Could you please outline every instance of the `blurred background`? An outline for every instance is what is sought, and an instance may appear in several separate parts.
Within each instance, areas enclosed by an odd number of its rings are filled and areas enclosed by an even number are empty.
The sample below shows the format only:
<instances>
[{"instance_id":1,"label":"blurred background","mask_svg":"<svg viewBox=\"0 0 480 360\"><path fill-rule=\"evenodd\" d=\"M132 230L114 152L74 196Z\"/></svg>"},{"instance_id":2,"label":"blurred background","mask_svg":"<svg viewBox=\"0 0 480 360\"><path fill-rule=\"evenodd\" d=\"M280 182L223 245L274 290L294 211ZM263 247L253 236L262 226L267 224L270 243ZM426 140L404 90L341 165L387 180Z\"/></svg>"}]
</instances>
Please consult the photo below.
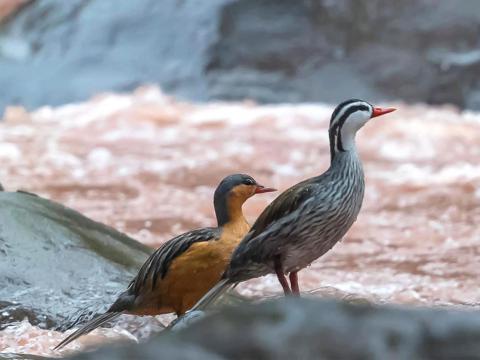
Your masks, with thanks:
<instances>
[{"instance_id":1,"label":"blurred background","mask_svg":"<svg viewBox=\"0 0 480 360\"><path fill-rule=\"evenodd\" d=\"M2 90L0 107L17 103L30 109L45 105L56 105L85 100L100 91L129 91L145 83L159 85L166 92L179 98L197 101L250 99L264 103L325 101L335 103L349 94L372 100L401 100L434 104L453 104L461 108L480 109L480 6L477 0L408 0L397 2L382 0L210 0L139 0L134 2L107 0L37 0L2 0L2 19L0 45L0 86Z\"/></svg>"},{"instance_id":2,"label":"blurred background","mask_svg":"<svg viewBox=\"0 0 480 360\"><path fill-rule=\"evenodd\" d=\"M299 276L304 289L317 296L404 304L476 306L478 302L480 219L480 4L479 0L208 0L0 0L0 181L8 192L22 188L72 208L92 219L114 227L151 248L186 230L215 224L211 196L220 179L230 173L247 172L262 184L283 190L305 178L322 173L329 166L328 123L333 106L346 98L361 98L375 104L398 107L396 112L369 123L356 138L366 174L367 186L362 213L344 241ZM61 211L48 205L40 209L32 198L19 196L16 204L0 193L0 352L22 352L51 355L49 348L62 339L65 321L86 308L92 313L105 307L128 282L150 249L130 247L122 255L124 262L113 259L120 234L107 232L111 241L92 246L92 240L107 236L94 225L90 234L77 215L65 222ZM128 323L90 335L77 348L114 337L144 337L159 326ZM282 292L274 277L261 278L239 286L240 294L250 297L276 296ZM277 194L256 195L243 206L251 223ZM75 221L83 225L73 232Z\"/></svg>"}]
</instances>

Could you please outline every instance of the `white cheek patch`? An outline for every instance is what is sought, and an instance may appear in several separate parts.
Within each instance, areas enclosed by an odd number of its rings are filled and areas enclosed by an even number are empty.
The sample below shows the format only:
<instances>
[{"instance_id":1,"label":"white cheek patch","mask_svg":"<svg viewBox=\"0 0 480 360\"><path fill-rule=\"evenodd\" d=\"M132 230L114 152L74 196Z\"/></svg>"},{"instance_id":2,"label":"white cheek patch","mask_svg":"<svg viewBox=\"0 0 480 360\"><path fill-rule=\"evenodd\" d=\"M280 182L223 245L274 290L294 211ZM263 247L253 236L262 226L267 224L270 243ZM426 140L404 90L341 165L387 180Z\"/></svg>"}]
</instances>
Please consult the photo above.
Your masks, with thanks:
<instances>
[{"instance_id":1,"label":"white cheek patch","mask_svg":"<svg viewBox=\"0 0 480 360\"><path fill-rule=\"evenodd\" d=\"M370 111L357 111L348 118L345 122L340 130L341 134L342 141L342 145L345 150L352 148L354 145L354 141L356 132L367 123L370 118Z\"/></svg>"},{"instance_id":2,"label":"white cheek patch","mask_svg":"<svg viewBox=\"0 0 480 360\"><path fill-rule=\"evenodd\" d=\"M366 111L358 111L354 113L345 121L345 122L342 127L342 136L352 132L354 133L357 131L366 124L370 118L370 112Z\"/></svg>"},{"instance_id":3,"label":"white cheek patch","mask_svg":"<svg viewBox=\"0 0 480 360\"><path fill-rule=\"evenodd\" d=\"M354 141L356 132L371 118L373 107L365 101L359 100L349 100L337 106L332 115L329 132L331 146L331 150L341 151L345 151L354 147Z\"/></svg>"}]
</instances>

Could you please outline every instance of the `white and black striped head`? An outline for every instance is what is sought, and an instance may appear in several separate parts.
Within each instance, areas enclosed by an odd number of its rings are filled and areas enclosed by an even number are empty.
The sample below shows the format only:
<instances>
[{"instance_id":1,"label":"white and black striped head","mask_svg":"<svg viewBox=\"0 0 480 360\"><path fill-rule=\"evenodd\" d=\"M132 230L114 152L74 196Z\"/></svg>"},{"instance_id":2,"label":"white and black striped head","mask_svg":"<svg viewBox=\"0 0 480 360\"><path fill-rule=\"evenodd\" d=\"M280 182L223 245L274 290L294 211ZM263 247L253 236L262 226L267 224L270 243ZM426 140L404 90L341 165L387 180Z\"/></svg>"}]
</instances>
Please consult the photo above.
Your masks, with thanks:
<instances>
[{"instance_id":1,"label":"white and black striped head","mask_svg":"<svg viewBox=\"0 0 480 360\"><path fill-rule=\"evenodd\" d=\"M237 216L241 215L241 209L244 202L249 198L256 194L275 191L277 190L259 184L251 176L244 174L234 174L226 177L219 184L214 194L214 204L218 225L221 226L228 222Z\"/></svg>"},{"instance_id":2,"label":"white and black striped head","mask_svg":"<svg viewBox=\"0 0 480 360\"><path fill-rule=\"evenodd\" d=\"M355 99L351 99L343 102L338 105L333 112L331 117L329 130L331 151L333 157L334 153L340 151L342 152L351 149L354 145L354 138L357 131L361 128L372 118L386 114L396 110L393 108L384 108L374 107L366 101Z\"/></svg>"}]
</instances>

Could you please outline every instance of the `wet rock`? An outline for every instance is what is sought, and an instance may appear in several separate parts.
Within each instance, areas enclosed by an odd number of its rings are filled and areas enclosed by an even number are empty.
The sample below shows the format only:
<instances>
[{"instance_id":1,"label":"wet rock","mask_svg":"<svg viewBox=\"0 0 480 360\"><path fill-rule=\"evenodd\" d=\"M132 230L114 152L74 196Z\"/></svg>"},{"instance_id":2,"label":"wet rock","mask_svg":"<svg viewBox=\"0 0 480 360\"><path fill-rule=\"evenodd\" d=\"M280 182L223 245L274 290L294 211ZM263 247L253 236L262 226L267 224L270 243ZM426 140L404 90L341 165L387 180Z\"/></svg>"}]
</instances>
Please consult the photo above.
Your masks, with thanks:
<instances>
[{"instance_id":1,"label":"wet rock","mask_svg":"<svg viewBox=\"0 0 480 360\"><path fill-rule=\"evenodd\" d=\"M111 349L90 354L83 354L70 358L73 359L95 359L102 360L106 359L125 360L135 359L150 360L154 360L159 359L161 353L161 358L172 360L186 360L190 359L195 360L225 360L225 358L217 355L198 346L176 342L171 343L163 343L160 345L152 346L152 343L140 349L139 347L116 347Z\"/></svg>"},{"instance_id":2,"label":"wet rock","mask_svg":"<svg viewBox=\"0 0 480 360\"><path fill-rule=\"evenodd\" d=\"M2 327L9 323L27 318L31 323L43 328L51 328L56 325L67 326L79 316L83 319L93 316L97 312L105 309L116 294L126 286L149 254L151 250L145 246L105 225L90 220L77 212L45 199L25 192L1 192L0 197L0 275L0 301ZM88 308L88 313L82 312Z\"/></svg>"},{"instance_id":3,"label":"wet rock","mask_svg":"<svg viewBox=\"0 0 480 360\"><path fill-rule=\"evenodd\" d=\"M105 348L95 352L78 355L71 359L127 359L131 358L156 359L160 353L166 358L181 359L360 359L478 359L480 351L480 314L473 312L449 310L416 309L355 305L339 302L304 299L288 299L264 303L260 305L230 308L200 320L185 330L176 333L162 334L146 344L115 348Z\"/></svg>"},{"instance_id":4,"label":"wet rock","mask_svg":"<svg viewBox=\"0 0 480 360\"><path fill-rule=\"evenodd\" d=\"M34 309L28 308L23 305L16 303L12 303L5 301L0 301L0 330L2 330L10 324L10 323L26 319L33 325L37 325L44 328L52 328L54 324L50 318L44 314L39 314Z\"/></svg>"},{"instance_id":5,"label":"wet rock","mask_svg":"<svg viewBox=\"0 0 480 360\"><path fill-rule=\"evenodd\" d=\"M0 360L43 360L52 359L50 358L46 358L46 357L29 354L24 354L6 353L1 353L0 356Z\"/></svg>"},{"instance_id":6,"label":"wet rock","mask_svg":"<svg viewBox=\"0 0 480 360\"><path fill-rule=\"evenodd\" d=\"M479 108L478 101L469 94L480 91L477 65L462 60L460 66L448 66L453 55L457 58L479 51L480 21L479 3L475 0L454 0L440 3L429 0L393 2L385 0L298 1L278 0L216 0L212 1L140 0L135 2L107 0L67 1L44 0L29 3L3 27L0 45L0 86L8 91L3 94L0 108L12 103L35 107L46 104L54 105L85 99L99 91L109 90L126 91L144 83L158 83L168 92L180 97L198 100L251 98L261 102L338 101L351 96L376 100L391 98L433 103L452 103L462 107ZM33 79L43 86L32 86Z\"/></svg>"}]
</instances>

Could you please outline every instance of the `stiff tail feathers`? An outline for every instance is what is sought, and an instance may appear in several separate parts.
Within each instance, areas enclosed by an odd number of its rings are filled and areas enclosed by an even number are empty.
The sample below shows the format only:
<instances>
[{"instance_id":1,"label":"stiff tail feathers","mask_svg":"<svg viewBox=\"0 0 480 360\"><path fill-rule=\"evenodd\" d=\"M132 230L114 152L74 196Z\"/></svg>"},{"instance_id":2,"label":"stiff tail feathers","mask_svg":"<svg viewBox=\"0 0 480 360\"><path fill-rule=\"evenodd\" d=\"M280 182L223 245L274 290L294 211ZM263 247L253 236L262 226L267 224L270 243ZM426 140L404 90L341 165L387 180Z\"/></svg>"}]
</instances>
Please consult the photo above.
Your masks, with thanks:
<instances>
[{"instance_id":1,"label":"stiff tail feathers","mask_svg":"<svg viewBox=\"0 0 480 360\"><path fill-rule=\"evenodd\" d=\"M222 295L232 287L236 286L236 284L229 281L229 279L222 279L202 297L189 311L190 312L199 310L204 311L207 307L218 299Z\"/></svg>"},{"instance_id":2,"label":"stiff tail feathers","mask_svg":"<svg viewBox=\"0 0 480 360\"><path fill-rule=\"evenodd\" d=\"M103 324L117 317L123 313L119 312L107 312L93 319L82 327L76 331L71 334L59 343L53 350L57 350L62 348L73 341L80 337L89 333Z\"/></svg>"},{"instance_id":3,"label":"stiff tail feathers","mask_svg":"<svg viewBox=\"0 0 480 360\"><path fill-rule=\"evenodd\" d=\"M107 312L95 318L73 333L60 342L53 350L57 350L62 348L80 337L89 333L103 324L117 317L123 313L121 312ZM218 299L222 295L231 288L235 287L237 284L229 281L229 279L224 279L220 281L201 298L188 312L199 310L204 311L207 307Z\"/></svg>"}]
</instances>

